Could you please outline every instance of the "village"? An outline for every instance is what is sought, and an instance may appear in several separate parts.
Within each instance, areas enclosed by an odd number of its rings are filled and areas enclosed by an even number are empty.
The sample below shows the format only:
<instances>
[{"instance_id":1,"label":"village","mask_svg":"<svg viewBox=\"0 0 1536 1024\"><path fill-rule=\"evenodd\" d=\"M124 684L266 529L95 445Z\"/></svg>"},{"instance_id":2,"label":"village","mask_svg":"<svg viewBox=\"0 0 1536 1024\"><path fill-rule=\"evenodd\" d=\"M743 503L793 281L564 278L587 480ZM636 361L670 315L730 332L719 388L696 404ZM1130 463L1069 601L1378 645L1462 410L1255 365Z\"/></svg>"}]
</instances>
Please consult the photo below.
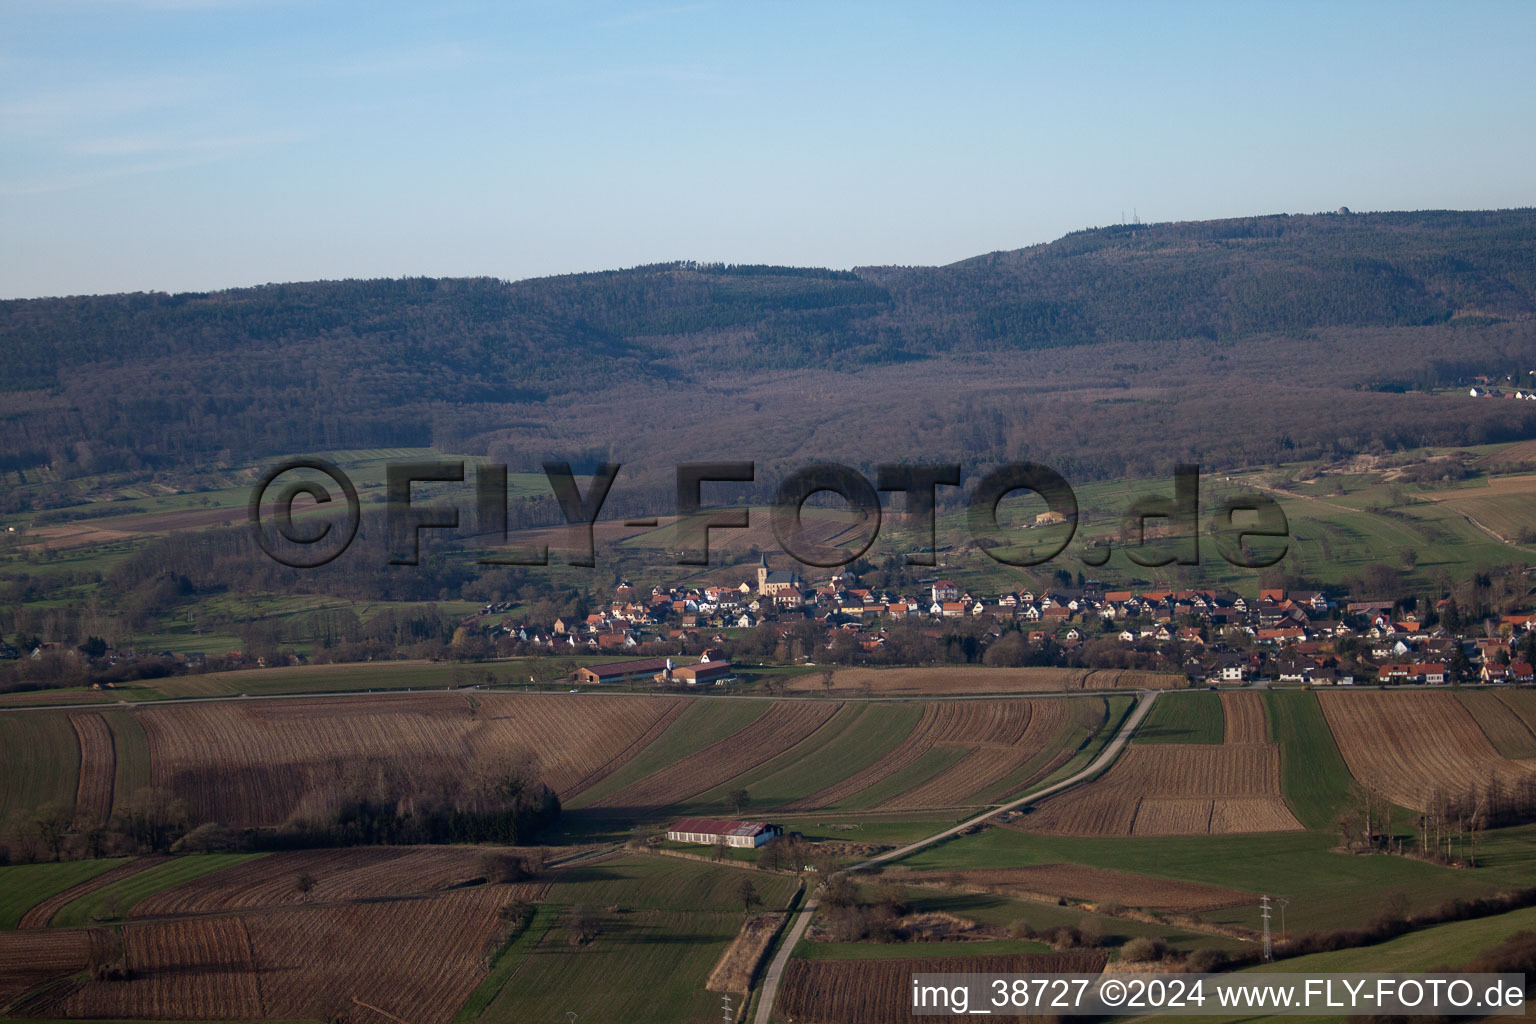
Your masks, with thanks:
<instances>
[{"instance_id":1,"label":"village","mask_svg":"<svg viewBox=\"0 0 1536 1024\"><path fill-rule=\"evenodd\" d=\"M891 650L896 634L924 636L938 646L964 650L981 664L1128 667L1181 672L1194 684L1266 682L1319 685L1498 683L1531 684L1536 653L1536 612L1462 624L1450 597L1412 616L1390 601L1350 601L1320 592L1261 588L1253 597L1226 590L1106 590L1095 580L1041 590L979 595L943 577L926 582L920 592L890 593L866 587L848 570L809 582L793 571L773 570L760 558L755 577L736 586L654 587L642 594L627 580L618 585L608 606L577 621L558 619L547 625L485 621L509 609L487 604L478 619L499 653L636 654L650 659L583 670L584 681L595 683L643 679L693 686L735 681L727 653L745 646L785 653L788 638L800 664L897 664ZM691 655L697 664L672 666L671 655ZM1472 625L1485 636L1466 635Z\"/></svg>"}]
</instances>

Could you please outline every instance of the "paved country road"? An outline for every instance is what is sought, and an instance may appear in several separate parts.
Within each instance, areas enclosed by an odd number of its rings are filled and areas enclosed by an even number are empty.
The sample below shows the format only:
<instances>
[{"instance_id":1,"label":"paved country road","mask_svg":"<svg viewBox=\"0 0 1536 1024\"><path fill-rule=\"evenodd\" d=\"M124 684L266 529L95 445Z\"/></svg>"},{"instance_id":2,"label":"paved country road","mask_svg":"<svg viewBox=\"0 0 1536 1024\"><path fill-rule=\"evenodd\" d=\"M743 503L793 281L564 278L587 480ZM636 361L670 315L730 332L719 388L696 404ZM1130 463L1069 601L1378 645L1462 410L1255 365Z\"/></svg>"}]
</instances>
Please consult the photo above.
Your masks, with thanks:
<instances>
[{"instance_id":1,"label":"paved country road","mask_svg":"<svg viewBox=\"0 0 1536 1024\"><path fill-rule=\"evenodd\" d=\"M862 871L906 856L954 836L995 816L1060 792L1095 776L1116 759L1157 698L1159 691L1142 691L1144 697L1123 724L1117 734L1088 766L1066 779L985 812L917 842L883 853L851 866L848 871ZM754 1024L769 1024L783 974L794 948L803 936L818 905L819 890L812 894L785 932L782 943L764 977L762 991L754 1018Z\"/></svg>"}]
</instances>

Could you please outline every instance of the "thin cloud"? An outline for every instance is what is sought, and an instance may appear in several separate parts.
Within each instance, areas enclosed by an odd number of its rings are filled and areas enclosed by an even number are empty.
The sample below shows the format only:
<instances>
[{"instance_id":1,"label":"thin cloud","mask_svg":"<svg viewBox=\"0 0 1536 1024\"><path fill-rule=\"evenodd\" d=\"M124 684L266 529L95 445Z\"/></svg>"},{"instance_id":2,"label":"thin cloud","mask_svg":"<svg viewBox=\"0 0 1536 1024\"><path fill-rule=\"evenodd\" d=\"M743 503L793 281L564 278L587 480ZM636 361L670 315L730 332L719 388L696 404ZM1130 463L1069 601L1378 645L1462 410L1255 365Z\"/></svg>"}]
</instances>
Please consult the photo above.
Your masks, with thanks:
<instances>
[{"instance_id":1,"label":"thin cloud","mask_svg":"<svg viewBox=\"0 0 1536 1024\"><path fill-rule=\"evenodd\" d=\"M86 187L119 178L177 170L213 162L219 158L215 156L132 164L79 172L72 174L4 181L0 181L0 196L11 197L52 193Z\"/></svg>"},{"instance_id":2,"label":"thin cloud","mask_svg":"<svg viewBox=\"0 0 1536 1024\"><path fill-rule=\"evenodd\" d=\"M107 79L0 101L0 125L7 134L61 134L80 122L102 118L115 117L201 102L208 94L213 82L211 78L184 76L159 76L139 79Z\"/></svg>"},{"instance_id":3,"label":"thin cloud","mask_svg":"<svg viewBox=\"0 0 1536 1024\"><path fill-rule=\"evenodd\" d=\"M156 153L217 153L231 150L284 144L296 141L298 136L291 133L271 133L265 134L221 137L123 136L87 139L69 144L65 149L75 155L91 157L135 156Z\"/></svg>"}]
</instances>

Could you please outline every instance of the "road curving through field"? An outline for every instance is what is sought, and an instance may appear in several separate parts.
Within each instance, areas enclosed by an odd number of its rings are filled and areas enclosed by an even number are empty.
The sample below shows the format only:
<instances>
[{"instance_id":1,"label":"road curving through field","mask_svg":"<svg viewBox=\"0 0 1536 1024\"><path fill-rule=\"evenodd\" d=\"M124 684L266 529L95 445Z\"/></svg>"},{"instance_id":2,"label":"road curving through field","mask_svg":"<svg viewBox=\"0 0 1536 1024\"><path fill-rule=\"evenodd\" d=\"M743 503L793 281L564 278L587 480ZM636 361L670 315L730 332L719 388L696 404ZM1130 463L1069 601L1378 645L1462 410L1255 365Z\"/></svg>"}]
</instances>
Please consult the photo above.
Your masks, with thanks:
<instances>
[{"instance_id":1,"label":"road curving through field","mask_svg":"<svg viewBox=\"0 0 1536 1024\"><path fill-rule=\"evenodd\" d=\"M1019 808L1094 778L1115 761L1153 705L1160 691L1140 691L1144 698L1126 719L1116 735L1090 764L1068 778L994 808L926 838L857 863L846 870L858 872L905 857L920 850L953 837L999 814ZM755 1024L770 1024L779 987L793 950L805 933L819 903L819 890L812 893L785 932L780 946L766 972L753 1020Z\"/></svg>"}]
</instances>

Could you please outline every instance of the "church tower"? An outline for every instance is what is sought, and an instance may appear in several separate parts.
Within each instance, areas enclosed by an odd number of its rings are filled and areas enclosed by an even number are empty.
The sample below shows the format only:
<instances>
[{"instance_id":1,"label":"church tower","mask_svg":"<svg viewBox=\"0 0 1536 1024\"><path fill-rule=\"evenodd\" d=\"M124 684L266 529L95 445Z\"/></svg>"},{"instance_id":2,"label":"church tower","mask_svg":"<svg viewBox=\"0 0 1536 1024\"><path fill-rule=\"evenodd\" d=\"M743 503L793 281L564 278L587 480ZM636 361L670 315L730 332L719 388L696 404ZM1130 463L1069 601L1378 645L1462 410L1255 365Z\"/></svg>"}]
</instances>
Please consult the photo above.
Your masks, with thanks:
<instances>
[{"instance_id":1,"label":"church tower","mask_svg":"<svg viewBox=\"0 0 1536 1024\"><path fill-rule=\"evenodd\" d=\"M757 590L759 595L764 595L768 594L767 585L768 576L770 571L765 554L761 554L759 564L757 568Z\"/></svg>"}]
</instances>

